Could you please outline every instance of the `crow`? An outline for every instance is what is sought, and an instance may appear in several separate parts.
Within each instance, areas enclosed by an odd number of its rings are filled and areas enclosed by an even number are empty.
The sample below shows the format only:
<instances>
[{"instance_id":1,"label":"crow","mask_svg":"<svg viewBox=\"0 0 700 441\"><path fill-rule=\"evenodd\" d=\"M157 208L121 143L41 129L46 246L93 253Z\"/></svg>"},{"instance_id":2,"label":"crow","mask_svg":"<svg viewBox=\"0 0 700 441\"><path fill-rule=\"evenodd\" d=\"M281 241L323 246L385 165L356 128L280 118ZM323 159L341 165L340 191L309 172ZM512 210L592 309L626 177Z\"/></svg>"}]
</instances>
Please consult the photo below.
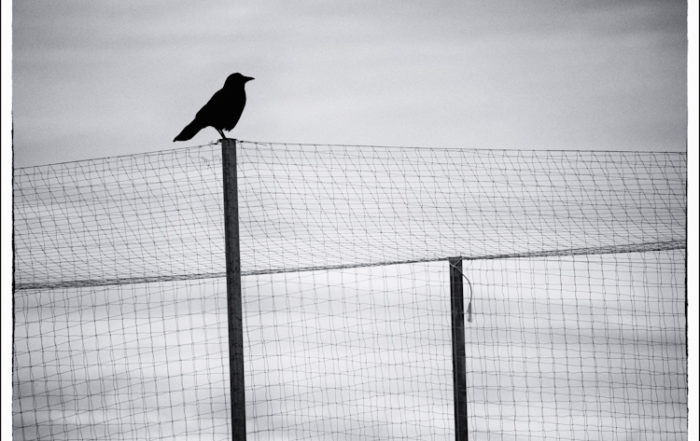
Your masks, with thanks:
<instances>
[{"instance_id":1,"label":"crow","mask_svg":"<svg viewBox=\"0 0 700 441\"><path fill-rule=\"evenodd\" d=\"M185 141L191 139L203 128L210 126L217 130L223 139L226 137L222 130L230 131L235 127L240 118L246 102L246 98L244 86L246 82L255 78L245 76L239 73L235 73L228 76L222 89L218 90L211 98L197 113L193 121L188 124L172 141Z\"/></svg>"}]
</instances>

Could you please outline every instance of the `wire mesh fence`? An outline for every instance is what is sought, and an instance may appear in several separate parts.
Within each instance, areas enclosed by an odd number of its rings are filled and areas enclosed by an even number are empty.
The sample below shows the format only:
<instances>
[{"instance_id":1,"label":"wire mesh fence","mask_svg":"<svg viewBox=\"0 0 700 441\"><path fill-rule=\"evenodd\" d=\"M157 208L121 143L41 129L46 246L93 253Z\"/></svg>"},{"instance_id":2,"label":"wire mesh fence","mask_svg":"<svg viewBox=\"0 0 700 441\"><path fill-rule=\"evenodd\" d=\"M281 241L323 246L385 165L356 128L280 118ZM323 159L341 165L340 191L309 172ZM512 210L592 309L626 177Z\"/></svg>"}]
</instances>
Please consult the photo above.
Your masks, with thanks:
<instances>
[{"instance_id":1,"label":"wire mesh fence","mask_svg":"<svg viewBox=\"0 0 700 441\"><path fill-rule=\"evenodd\" d=\"M223 239L220 152L214 145L200 148L53 165L16 170L14 177L15 303L14 372L14 437L18 439L227 439L228 433L226 299Z\"/></svg>"},{"instance_id":2,"label":"wire mesh fence","mask_svg":"<svg viewBox=\"0 0 700 441\"><path fill-rule=\"evenodd\" d=\"M685 234L685 154L672 153L478 150L393 147L278 144L238 142L238 170L246 403L229 403L221 148L216 144L147 154L17 169L14 176L15 316L13 383L14 437L20 439L230 439L230 406L246 406L248 439L451 439L455 438L451 343L449 257L462 257L468 320L465 327L467 407L470 440L686 439Z\"/></svg>"}]
</instances>

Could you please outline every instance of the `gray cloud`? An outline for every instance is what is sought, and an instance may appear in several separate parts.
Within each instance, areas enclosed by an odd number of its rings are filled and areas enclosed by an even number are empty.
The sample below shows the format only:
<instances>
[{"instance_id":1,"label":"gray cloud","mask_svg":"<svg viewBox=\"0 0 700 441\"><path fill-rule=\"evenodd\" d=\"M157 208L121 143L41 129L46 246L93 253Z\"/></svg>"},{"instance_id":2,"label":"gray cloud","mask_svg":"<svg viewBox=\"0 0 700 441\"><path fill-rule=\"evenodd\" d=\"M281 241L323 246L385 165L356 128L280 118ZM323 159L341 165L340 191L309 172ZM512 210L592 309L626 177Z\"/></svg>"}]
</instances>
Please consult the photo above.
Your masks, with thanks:
<instances>
[{"instance_id":1,"label":"gray cloud","mask_svg":"<svg viewBox=\"0 0 700 441\"><path fill-rule=\"evenodd\" d=\"M233 70L248 73L259 79L249 85L249 105L234 135L244 139L321 142L465 146L474 147L684 150L685 146L685 2L508 2L487 3L446 2L438 7L419 2L351 2L329 5L322 2L259 2L233 6L219 2L120 2L105 3L29 1L14 4L14 117L16 166L166 148L170 139ZM216 136L207 130L192 141L204 143Z\"/></svg>"}]
</instances>

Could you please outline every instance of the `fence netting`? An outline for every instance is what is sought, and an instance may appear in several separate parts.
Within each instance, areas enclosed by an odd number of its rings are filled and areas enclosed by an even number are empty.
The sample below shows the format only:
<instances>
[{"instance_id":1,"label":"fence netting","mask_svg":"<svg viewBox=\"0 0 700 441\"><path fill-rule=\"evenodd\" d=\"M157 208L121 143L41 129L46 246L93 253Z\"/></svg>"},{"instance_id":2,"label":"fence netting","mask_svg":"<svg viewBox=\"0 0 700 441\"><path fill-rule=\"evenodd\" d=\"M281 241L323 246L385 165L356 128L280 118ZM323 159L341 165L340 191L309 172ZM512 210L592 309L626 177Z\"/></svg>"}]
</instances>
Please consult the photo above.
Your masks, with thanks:
<instances>
[{"instance_id":1,"label":"fence netting","mask_svg":"<svg viewBox=\"0 0 700 441\"><path fill-rule=\"evenodd\" d=\"M229 392L221 146L216 144L161 152L18 169L14 173L14 242L15 256L13 382L13 431L15 439L127 439L230 439L230 406L246 406L248 440L454 439L449 257L462 257L468 320L465 325L468 423L470 440L687 440L686 316L685 312L686 156L680 153L494 150L281 144L238 141L238 170L246 403L230 403Z\"/></svg>"}]
</instances>

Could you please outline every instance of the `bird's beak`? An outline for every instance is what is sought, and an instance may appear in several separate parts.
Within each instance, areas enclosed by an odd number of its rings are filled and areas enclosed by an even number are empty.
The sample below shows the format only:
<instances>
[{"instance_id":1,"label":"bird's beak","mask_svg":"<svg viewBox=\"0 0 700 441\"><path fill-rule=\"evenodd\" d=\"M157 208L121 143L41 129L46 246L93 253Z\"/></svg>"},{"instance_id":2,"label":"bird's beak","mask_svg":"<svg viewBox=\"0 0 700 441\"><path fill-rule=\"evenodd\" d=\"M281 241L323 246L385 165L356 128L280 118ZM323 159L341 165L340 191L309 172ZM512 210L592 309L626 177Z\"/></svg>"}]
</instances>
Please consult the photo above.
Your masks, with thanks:
<instances>
[{"instance_id":1,"label":"bird's beak","mask_svg":"<svg viewBox=\"0 0 700 441\"><path fill-rule=\"evenodd\" d=\"M256 79L252 77L247 77L245 76L243 77L245 82L246 82Z\"/></svg>"}]
</instances>

